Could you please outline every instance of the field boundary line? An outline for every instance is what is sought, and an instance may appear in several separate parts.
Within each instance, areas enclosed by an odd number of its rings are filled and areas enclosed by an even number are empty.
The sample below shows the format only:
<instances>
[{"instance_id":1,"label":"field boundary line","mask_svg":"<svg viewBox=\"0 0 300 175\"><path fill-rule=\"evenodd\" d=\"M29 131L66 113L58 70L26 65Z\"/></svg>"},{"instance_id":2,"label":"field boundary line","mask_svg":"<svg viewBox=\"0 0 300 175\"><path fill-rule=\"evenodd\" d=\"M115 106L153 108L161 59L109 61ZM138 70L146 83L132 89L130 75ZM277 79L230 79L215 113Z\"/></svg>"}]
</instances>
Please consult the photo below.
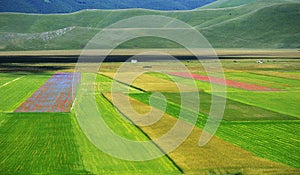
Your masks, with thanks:
<instances>
[{"instance_id":1,"label":"field boundary line","mask_svg":"<svg viewBox=\"0 0 300 175\"><path fill-rule=\"evenodd\" d=\"M135 86L134 85L130 85L126 83L121 81L108 76L101 73L98 73L101 75L112 80L113 81L119 82L119 83L132 88L140 91L145 93L148 92L143 89Z\"/></svg>"},{"instance_id":2,"label":"field boundary line","mask_svg":"<svg viewBox=\"0 0 300 175\"><path fill-rule=\"evenodd\" d=\"M20 77L19 77L4 84L0 86L0 88L5 87L3 86L9 85L9 84L19 80L24 77L26 76L22 76Z\"/></svg>"},{"instance_id":3,"label":"field boundary line","mask_svg":"<svg viewBox=\"0 0 300 175\"><path fill-rule=\"evenodd\" d=\"M151 139L150 135L147 134L144 130L134 123L134 121L132 120L126 115L116 106L114 105L112 101L108 99L106 95L103 93L100 94L105 98L103 99L107 100L115 109L116 110L128 120L141 132L148 138L150 142L154 144L153 145L159 149L163 154L164 152L164 157L165 155L177 169L182 173L184 173L183 169L169 156L170 155L166 153L165 150L156 143ZM123 93L122 94L129 97L129 98L133 98Z\"/></svg>"}]
</instances>

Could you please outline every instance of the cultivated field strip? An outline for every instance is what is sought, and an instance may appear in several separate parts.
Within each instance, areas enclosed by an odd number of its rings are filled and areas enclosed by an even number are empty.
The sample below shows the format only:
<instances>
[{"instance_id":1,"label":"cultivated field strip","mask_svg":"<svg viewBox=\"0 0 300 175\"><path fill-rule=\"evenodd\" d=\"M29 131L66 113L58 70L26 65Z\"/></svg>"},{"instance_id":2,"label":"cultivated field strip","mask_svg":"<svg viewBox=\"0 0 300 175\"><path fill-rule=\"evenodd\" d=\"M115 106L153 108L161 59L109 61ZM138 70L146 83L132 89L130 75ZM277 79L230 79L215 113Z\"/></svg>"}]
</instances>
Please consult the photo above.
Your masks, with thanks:
<instances>
[{"instance_id":1,"label":"cultivated field strip","mask_svg":"<svg viewBox=\"0 0 300 175\"><path fill-rule=\"evenodd\" d=\"M169 154L169 155L184 172L186 174L206 174L213 173L217 174L228 173L236 173L259 174L265 173L276 174L281 174L296 173L296 170L282 164L273 162L268 160L257 157L250 153L234 145L215 137L213 139L209 144L203 147L198 146L199 137L201 132L200 128L194 128L190 136L175 150ZM160 120L154 124L149 126L139 126L152 139L160 137L168 131L177 121L174 117L164 114ZM129 97L132 107L138 112L144 113L147 108L147 105ZM132 113L126 111L129 109L121 106L115 106L130 119L133 119L137 116L132 116ZM163 150L169 146L167 145L157 143ZM111 100L111 94L105 94L106 98ZM181 120L177 122L182 122L182 126L189 125ZM140 118L140 120L148 120L146 117L146 119ZM117 94L120 96L123 94Z\"/></svg>"},{"instance_id":2,"label":"cultivated field strip","mask_svg":"<svg viewBox=\"0 0 300 175\"><path fill-rule=\"evenodd\" d=\"M33 94L51 75L47 74L34 75L28 74L29 75L24 75L24 77L5 86L1 88L0 87L0 92L1 96L0 101L1 106L0 107L0 111L9 112L14 111L19 105Z\"/></svg>"},{"instance_id":3,"label":"cultivated field strip","mask_svg":"<svg viewBox=\"0 0 300 175\"><path fill-rule=\"evenodd\" d=\"M295 121L299 120L299 118L284 114L279 113L259 107L254 106L245 104L234 100L227 99L225 106L223 120L226 121L270 121L274 120L283 121L288 120ZM166 113L171 112L170 115L174 116L178 116L181 108L192 110L191 106L183 106L181 103L181 93L162 93L167 101L167 105ZM208 116L212 105L211 98L211 94L203 92L199 92L200 102L200 113ZM128 95L144 103L148 104L151 94L149 93L144 93L142 94L130 94ZM158 102L151 104L155 107L162 110L161 103L164 103L164 99L158 98ZM186 99L186 104L192 104L196 102ZM193 93L187 93L189 92L183 94L187 97L195 94ZM215 102L218 102L218 99L224 97L217 97Z\"/></svg>"},{"instance_id":4,"label":"cultivated field strip","mask_svg":"<svg viewBox=\"0 0 300 175\"><path fill-rule=\"evenodd\" d=\"M287 78L289 77L282 78L284 77L277 77L273 75L265 75L248 72L226 72L226 78L237 81L245 82L262 86L266 86L272 88L276 88L284 90L296 90L298 87L299 89L300 81L300 80L292 79ZM294 75L295 78L297 74L291 74L289 75ZM275 72L272 73L276 74ZM300 77L299 74L298 77Z\"/></svg>"},{"instance_id":5,"label":"cultivated field strip","mask_svg":"<svg viewBox=\"0 0 300 175\"><path fill-rule=\"evenodd\" d=\"M6 73L1 73L0 76L0 86L13 80L22 76L23 75L14 75Z\"/></svg>"},{"instance_id":6,"label":"cultivated field strip","mask_svg":"<svg viewBox=\"0 0 300 175\"><path fill-rule=\"evenodd\" d=\"M5 74L0 74L0 88L1 88L9 84L19 80L20 79L24 77L25 76L19 75L17 75L13 76L15 75Z\"/></svg>"},{"instance_id":7,"label":"cultivated field strip","mask_svg":"<svg viewBox=\"0 0 300 175\"><path fill-rule=\"evenodd\" d=\"M72 118L66 114L49 114L16 113L12 114L6 114L3 116L7 120L4 125L0 127L0 147L1 151L0 160L0 174L73 174L86 173L84 169L74 134L72 131Z\"/></svg>"},{"instance_id":8,"label":"cultivated field strip","mask_svg":"<svg viewBox=\"0 0 300 175\"><path fill-rule=\"evenodd\" d=\"M76 122L74 130L76 137L85 168L93 174L124 174L128 175L133 174L152 174L156 175L163 174L181 174L178 168L174 165L170 159L165 156L153 160L145 161L129 161L116 158L100 150L94 145L89 141L82 131L79 125ZM110 129L115 133L124 139L128 139L134 141L146 141L150 139L137 127L126 120L124 116L119 113L110 102L106 100L104 96L100 94L96 94L96 101L97 105L102 117ZM119 149L130 154L135 154L135 152L128 150L119 143ZM79 106L75 105L81 100L77 99L74 106L75 111L81 110ZM107 143L104 144L111 144L112 146L118 143L113 142L107 142L107 140L99 140ZM153 145L157 151L158 149L153 143ZM100 131L95 134L102 134ZM76 121L76 118L73 119Z\"/></svg>"},{"instance_id":9,"label":"cultivated field strip","mask_svg":"<svg viewBox=\"0 0 300 175\"><path fill-rule=\"evenodd\" d=\"M20 79L24 77L25 76L20 76L22 77L19 77L8 82L3 84L3 85L0 86L0 88L5 87L3 86L9 85L9 84L19 80Z\"/></svg>"},{"instance_id":10,"label":"cultivated field strip","mask_svg":"<svg viewBox=\"0 0 300 175\"><path fill-rule=\"evenodd\" d=\"M184 92L193 91L194 89L188 86L178 83L174 83L174 82L163 79L145 74L143 74L139 76L132 82L130 77L134 76L137 74L135 73L125 72L119 73L115 78L115 73L105 72L101 72L101 74L102 74L116 80L124 83L130 86L137 87L135 88L141 89L148 92L177 92L181 91Z\"/></svg>"},{"instance_id":11,"label":"cultivated field strip","mask_svg":"<svg viewBox=\"0 0 300 175\"><path fill-rule=\"evenodd\" d=\"M300 100L300 93L298 92L291 91L291 92L287 91L282 92L246 92L248 93L242 92L227 92L227 98L247 104L254 106L263 108L276 112L288 115L295 117L300 118L299 102Z\"/></svg>"},{"instance_id":12,"label":"cultivated field strip","mask_svg":"<svg viewBox=\"0 0 300 175\"><path fill-rule=\"evenodd\" d=\"M16 113L6 114L0 113L0 146L1 151L0 158L0 174L117 174L125 175L134 174L181 174L169 159L165 157L149 161L140 162L128 161L115 158L103 152L94 146L87 138L82 131L76 120L75 116L71 113ZM121 136L133 140L148 140L148 138L136 127L123 120L123 119L114 109L108 101L103 97L99 96L97 99L98 104L106 109L104 117L107 124ZM4 122L3 126L1 122Z\"/></svg>"},{"instance_id":13,"label":"cultivated field strip","mask_svg":"<svg viewBox=\"0 0 300 175\"><path fill-rule=\"evenodd\" d=\"M99 92L105 93L106 92L112 92L133 93L141 93L144 92L133 87L128 86L117 81L115 81L110 78L100 74L97 75L96 86L96 90Z\"/></svg>"},{"instance_id":14,"label":"cultivated field strip","mask_svg":"<svg viewBox=\"0 0 300 175\"><path fill-rule=\"evenodd\" d=\"M229 87L227 87L226 98L235 101L260 108L262 108L279 113L299 118L300 114L300 110L298 109L300 98L300 93L294 90L297 86L294 81L293 90L289 89L287 90L273 92L275 91L251 91L245 90ZM193 79L174 76L174 79L178 81L187 86L192 86L194 82L196 82L199 91L204 91L210 94L213 94L211 86L209 82L195 81L193 80ZM172 81L169 77L163 74L159 73L152 73L149 75ZM220 84L215 86L221 86ZM300 87L299 83L298 87Z\"/></svg>"},{"instance_id":15,"label":"cultivated field strip","mask_svg":"<svg viewBox=\"0 0 300 175\"><path fill-rule=\"evenodd\" d=\"M249 70L250 73L261 75L276 77L278 77L286 79L296 80L300 81L300 75L299 71L290 72L274 71L253 71Z\"/></svg>"},{"instance_id":16,"label":"cultivated field strip","mask_svg":"<svg viewBox=\"0 0 300 175\"><path fill-rule=\"evenodd\" d=\"M228 99L226 105L222 122L220 127L219 127L217 135L236 145L237 145L259 156L275 161L284 163L294 167L300 167L299 162L300 158L297 153L300 147L300 139L298 135L300 131L298 126L300 121L299 118L289 116L253 106L248 105L234 101ZM190 107L180 105L180 94L176 93L163 93L167 101L167 107L165 110L166 113L174 117L178 118L181 111L189 112L193 115L198 115L194 112L190 110L192 109L186 110ZM200 99L205 102L200 105L200 113L196 126L203 129L207 119L204 114L208 115L207 110L210 106L210 95L200 91ZM146 104L149 103L150 94L130 94L130 96ZM160 102L150 104L155 108L163 110ZM295 152L295 154L291 154L291 152Z\"/></svg>"},{"instance_id":17,"label":"cultivated field strip","mask_svg":"<svg viewBox=\"0 0 300 175\"><path fill-rule=\"evenodd\" d=\"M226 140L239 146L244 149L250 151L259 156L270 159L277 162L281 162L288 165L293 167L300 168L300 138L299 134L300 130L300 121L278 121L274 120L276 121L258 122L253 121L245 122L223 123L219 129L217 135ZM300 173L300 169L298 169L298 173Z\"/></svg>"},{"instance_id":18,"label":"cultivated field strip","mask_svg":"<svg viewBox=\"0 0 300 175\"><path fill-rule=\"evenodd\" d=\"M69 112L72 105L74 99L74 95L79 82L80 82L80 73L56 73L42 86L29 98L20 106L14 112Z\"/></svg>"},{"instance_id":19,"label":"cultivated field strip","mask_svg":"<svg viewBox=\"0 0 300 175\"><path fill-rule=\"evenodd\" d=\"M280 89L278 89L262 86L254 84L245 83L243 82L239 82L231 80L219 78L214 77L204 76L198 74L194 74L179 72L172 72L171 75L179 76L198 80L212 83L216 84L223 85L231 87L238 88L251 91L280 91Z\"/></svg>"}]
</instances>

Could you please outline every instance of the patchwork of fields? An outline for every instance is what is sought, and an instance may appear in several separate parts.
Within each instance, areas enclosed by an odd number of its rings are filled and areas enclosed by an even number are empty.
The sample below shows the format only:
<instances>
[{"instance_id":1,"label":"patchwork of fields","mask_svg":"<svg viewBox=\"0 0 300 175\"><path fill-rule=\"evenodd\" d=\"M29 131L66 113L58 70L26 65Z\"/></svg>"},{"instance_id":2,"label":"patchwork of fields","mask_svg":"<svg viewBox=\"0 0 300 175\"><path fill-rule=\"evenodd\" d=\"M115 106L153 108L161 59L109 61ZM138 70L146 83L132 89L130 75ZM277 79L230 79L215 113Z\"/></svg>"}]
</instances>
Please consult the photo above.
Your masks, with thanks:
<instances>
[{"instance_id":1,"label":"patchwork of fields","mask_svg":"<svg viewBox=\"0 0 300 175\"><path fill-rule=\"evenodd\" d=\"M189 116L198 116L195 126L188 138L176 149L165 156L152 160L140 162L127 161L112 157L95 147L84 134L75 116L76 109L70 109L74 101L72 87L73 80L79 84L80 74L54 72L48 71L41 73L18 72L12 73L0 73L0 150L0 174L172 174L300 174L300 160L300 112L298 108L300 99L300 61L270 62L264 65L258 65L247 60L234 63L230 60L222 61L227 82L233 82L254 87L262 87L257 89L250 89L228 85L224 117L216 134L210 143L203 147L198 146L199 137L207 121L211 107L211 86L205 74L197 62L186 62L185 64L192 72L194 81L191 77L152 72L150 68L131 83L130 76L134 74L129 71L113 79L119 63L104 63L93 85L96 104L108 126L117 134L127 139L137 141L145 141L161 137L173 127L182 111L186 113L187 118L183 118L180 122L183 128L189 126L190 120ZM150 116L143 118L133 115L127 107L113 103L111 96L115 93L121 98L129 98L131 106L139 114L146 114L150 111L163 117L157 119ZM193 100L183 104L181 100L182 92L186 96L198 94L200 99L200 112L193 110ZM154 141L154 145L158 146L162 152L168 148L167 144ZM149 122L156 121L153 125L143 126L143 121ZM137 69L143 69L143 63L136 63ZM163 70L172 64L159 64ZM197 86L198 92L191 88L193 84ZM162 95L153 96L156 92ZM217 96L220 100L225 97ZM80 100L74 103L80 104ZM81 105L75 105L79 109ZM57 102L54 106L53 100Z\"/></svg>"}]
</instances>

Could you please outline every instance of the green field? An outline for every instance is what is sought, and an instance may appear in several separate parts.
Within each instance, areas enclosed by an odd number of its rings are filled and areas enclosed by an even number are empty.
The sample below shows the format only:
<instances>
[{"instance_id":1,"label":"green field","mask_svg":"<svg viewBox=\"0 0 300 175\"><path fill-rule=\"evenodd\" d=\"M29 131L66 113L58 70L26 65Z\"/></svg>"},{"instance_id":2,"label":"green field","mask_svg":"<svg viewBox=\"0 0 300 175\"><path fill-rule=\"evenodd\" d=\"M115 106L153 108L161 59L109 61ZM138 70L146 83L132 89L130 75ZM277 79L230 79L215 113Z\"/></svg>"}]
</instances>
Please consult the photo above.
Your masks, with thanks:
<instances>
[{"instance_id":1,"label":"green field","mask_svg":"<svg viewBox=\"0 0 300 175\"><path fill-rule=\"evenodd\" d=\"M1 87L0 88L0 95L1 93L0 104L1 104L0 109L1 112L11 112L15 110L19 105L33 94L36 90L38 88L49 78L51 77L51 74L28 74L24 73L16 74L11 74L5 73L7 74L1 74L0 79L1 82L10 83L6 85ZM16 80L17 78L17 81L13 81L11 80Z\"/></svg>"},{"instance_id":2,"label":"green field","mask_svg":"<svg viewBox=\"0 0 300 175\"><path fill-rule=\"evenodd\" d=\"M0 170L1 174L35 174L39 173L46 174L137 174L143 173L150 174L180 174L180 172L166 156L155 160L142 162L131 162L114 158L99 150L90 142L82 132L73 114L47 113L1 113L0 118L0 130L1 136L0 147L2 151L0 156L1 168ZM103 114L105 120L110 127L118 134L128 139L137 140L148 140L148 138L136 127L122 120L120 114L115 111L112 105L103 98L102 95L97 95L97 102L100 108L104 108ZM155 169L148 168L155 167Z\"/></svg>"},{"instance_id":3,"label":"green field","mask_svg":"<svg viewBox=\"0 0 300 175\"><path fill-rule=\"evenodd\" d=\"M127 139L138 141L146 141L160 136L170 129L182 110L188 115L183 121L190 122L189 116L198 115L195 130L190 138L180 147L166 156L149 161L127 161L112 157L98 149L84 134L75 116L75 111L81 107L76 105L70 113L14 113L13 111L46 81L51 77L54 71L48 71L41 73L16 72L12 73L0 73L0 85L6 85L0 88L0 147L2 151L0 157L0 174L183 174L232 174L236 173L247 174L281 174L300 173L300 159L299 153L300 143L300 114L298 109L300 79L298 79L299 73L299 60L280 62L270 62L264 65L259 65L248 60L239 60L240 67L228 60L222 60L226 78L232 80L282 89L282 91L270 92L260 92L250 91L234 88L228 88L227 97L223 119L214 139L207 147L202 148L197 145L201 130L206 124L210 109L211 101L211 88L209 83L199 81L195 82L199 90L200 104L200 113L195 112L190 105L181 106L181 94L177 92L171 92L159 91L162 81L167 85L178 78L183 85L188 86L192 85L192 79L170 76L160 73L147 72L145 80L139 79L136 83L142 86L152 86L165 97L167 106L164 110L164 99L159 96L154 98L155 103L150 103L149 99L153 92L137 89L133 86L129 87L125 81L120 80L116 81L104 75L115 72L121 63L104 63L103 67L92 85L95 89L96 104L108 126L118 135ZM120 93L133 98L131 103L139 112L146 112L151 104L156 110L163 110L165 117L151 128L139 126L127 121L131 117L119 112L105 94L111 92ZM200 67L195 69L199 63L193 61L184 63L194 73L205 74ZM112 82L116 82L116 88L111 90ZM187 97L196 93L184 92ZM39 67L51 66L47 64L39 64ZM292 76L283 78L282 74ZM166 147L160 146L161 152ZM161 67L167 66L160 62ZM79 99L75 104L81 104ZM188 105L195 102L188 101ZM285 69L292 66L294 69ZM203 154L207 156L196 156ZM153 143L154 147L159 146ZM148 77L153 77L153 81ZM195 151L194 155L191 151Z\"/></svg>"}]
</instances>

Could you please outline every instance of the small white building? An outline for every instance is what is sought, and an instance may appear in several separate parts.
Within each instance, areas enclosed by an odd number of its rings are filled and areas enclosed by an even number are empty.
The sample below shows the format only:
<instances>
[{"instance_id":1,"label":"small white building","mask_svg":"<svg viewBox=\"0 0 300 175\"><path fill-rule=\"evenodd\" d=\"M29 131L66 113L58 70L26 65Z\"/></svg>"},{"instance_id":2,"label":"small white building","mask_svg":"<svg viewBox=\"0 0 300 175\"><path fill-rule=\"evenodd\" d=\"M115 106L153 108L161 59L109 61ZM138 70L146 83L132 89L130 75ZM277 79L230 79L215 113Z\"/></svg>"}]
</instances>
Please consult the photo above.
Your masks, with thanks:
<instances>
[{"instance_id":1,"label":"small white building","mask_svg":"<svg viewBox=\"0 0 300 175\"><path fill-rule=\"evenodd\" d=\"M131 59L131 63L135 63L134 64L138 62L138 60L134 60L136 59L132 60Z\"/></svg>"}]
</instances>

